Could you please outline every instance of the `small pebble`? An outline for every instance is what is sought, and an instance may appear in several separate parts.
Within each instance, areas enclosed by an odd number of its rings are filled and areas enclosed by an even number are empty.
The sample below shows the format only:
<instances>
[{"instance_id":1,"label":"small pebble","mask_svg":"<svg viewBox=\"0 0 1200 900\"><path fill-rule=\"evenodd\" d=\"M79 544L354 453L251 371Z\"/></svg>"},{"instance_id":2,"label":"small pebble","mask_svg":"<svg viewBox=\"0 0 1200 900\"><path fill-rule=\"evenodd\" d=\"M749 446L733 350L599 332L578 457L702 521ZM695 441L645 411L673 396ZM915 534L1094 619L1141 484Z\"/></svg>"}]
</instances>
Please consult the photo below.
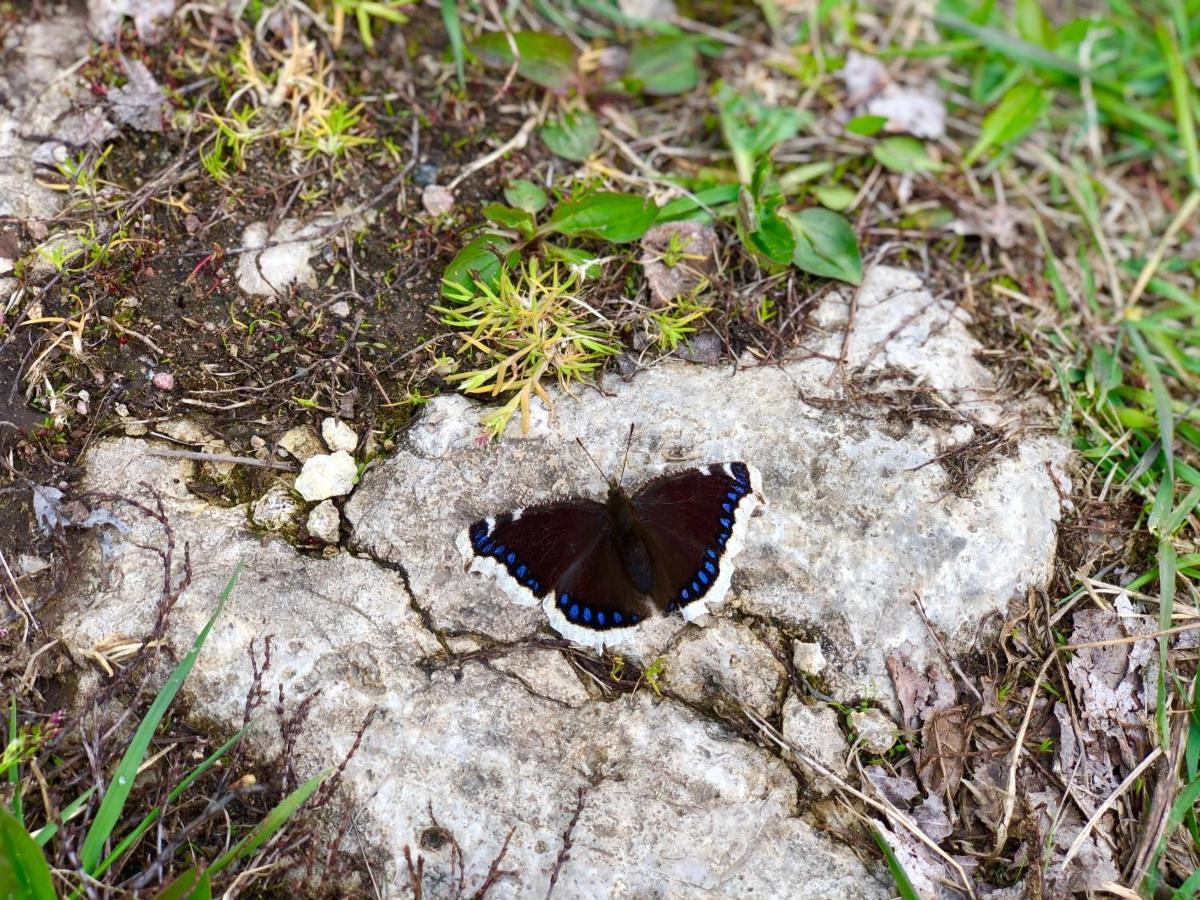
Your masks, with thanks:
<instances>
[{"instance_id":1,"label":"small pebble","mask_svg":"<svg viewBox=\"0 0 1200 900\"><path fill-rule=\"evenodd\" d=\"M436 180L439 173L439 167L433 164L427 163L419 163L414 168L412 178L414 184L423 188L433 184Z\"/></svg>"},{"instance_id":2,"label":"small pebble","mask_svg":"<svg viewBox=\"0 0 1200 900\"><path fill-rule=\"evenodd\" d=\"M348 318L351 312L350 304L345 300L333 303L330 307L330 313L336 317L341 318Z\"/></svg>"},{"instance_id":3,"label":"small pebble","mask_svg":"<svg viewBox=\"0 0 1200 900\"><path fill-rule=\"evenodd\" d=\"M898 733L895 723L882 711L874 708L863 710L857 710L850 713L848 718L850 726L858 736L861 746L869 752L882 755L890 751L896 741Z\"/></svg>"},{"instance_id":4,"label":"small pebble","mask_svg":"<svg viewBox=\"0 0 1200 900\"><path fill-rule=\"evenodd\" d=\"M169 391L173 390L175 386L175 382L173 374L168 372L157 372L152 379L152 383L155 388L162 391Z\"/></svg>"},{"instance_id":5,"label":"small pebble","mask_svg":"<svg viewBox=\"0 0 1200 900\"><path fill-rule=\"evenodd\" d=\"M434 217L440 217L445 215L453 209L455 202L454 193L442 186L431 184L422 190L422 203L427 213Z\"/></svg>"}]
</instances>

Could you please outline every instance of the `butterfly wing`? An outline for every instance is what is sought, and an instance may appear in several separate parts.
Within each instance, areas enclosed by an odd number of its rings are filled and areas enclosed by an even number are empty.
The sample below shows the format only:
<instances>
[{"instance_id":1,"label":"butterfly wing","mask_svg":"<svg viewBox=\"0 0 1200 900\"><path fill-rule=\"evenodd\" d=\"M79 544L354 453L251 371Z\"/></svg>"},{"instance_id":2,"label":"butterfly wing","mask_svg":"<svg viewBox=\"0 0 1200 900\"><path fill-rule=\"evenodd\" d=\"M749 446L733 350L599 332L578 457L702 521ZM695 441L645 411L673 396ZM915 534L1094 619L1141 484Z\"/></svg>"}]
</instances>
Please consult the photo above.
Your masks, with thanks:
<instances>
[{"instance_id":1,"label":"butterfly wing","mask_svg":"<svg viewBox=\"0 0 1200 900\"><path fill-rule=\"evenodd\" d=\"M665 475L648 482L631 499L651 559L654 601L667 613L679 608L685 620L692 621L724 598L732 575L734 557L741 551L750 515L764 499L761 490L761 477L757 470L741 461L690 469Z\"/></svg>"},{"instance_id":2,"label":"butterfly wing","mask_svg":"<svg viewBox=\"0 0 1200 900\"><path fill-rule=\"evenodd\" d=\"M476 521L456 541L469 569L492 575L507 594L523 605L540 601L553 628L568 639L600 650L616 636L612 632L634 626L653 610L637 591L623 569L612 537L606 507L591 500L570 500L534 506L496 517Z\"/></svg>"}]
</instances>

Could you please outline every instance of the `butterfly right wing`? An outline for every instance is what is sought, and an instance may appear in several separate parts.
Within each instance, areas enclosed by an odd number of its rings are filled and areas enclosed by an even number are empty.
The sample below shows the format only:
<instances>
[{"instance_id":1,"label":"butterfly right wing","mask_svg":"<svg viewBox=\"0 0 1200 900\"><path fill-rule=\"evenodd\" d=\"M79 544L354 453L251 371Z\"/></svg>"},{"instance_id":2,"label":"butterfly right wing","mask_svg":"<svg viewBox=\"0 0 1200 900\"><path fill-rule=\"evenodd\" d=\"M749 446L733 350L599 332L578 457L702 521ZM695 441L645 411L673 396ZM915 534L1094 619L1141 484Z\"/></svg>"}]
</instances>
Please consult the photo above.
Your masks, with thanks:
<instances>
[{"instance_id":1,"label":"butterfly right wing","mask_svg":"<svg viewBox=\"0 0 1200 900\"><path fill-rule=\"evenodd\" d=\"M516 601L525 605L540 601L554 630L570 640L599 649L613 640L611 632L635 625L651 612L645 599L637 592L624 571L609 530L606 507L591 500L567 500L516 510L498 517L479 520L459 535L456 543L469 568L495 577L500 587Z\"/></svg>"}]
</instances>

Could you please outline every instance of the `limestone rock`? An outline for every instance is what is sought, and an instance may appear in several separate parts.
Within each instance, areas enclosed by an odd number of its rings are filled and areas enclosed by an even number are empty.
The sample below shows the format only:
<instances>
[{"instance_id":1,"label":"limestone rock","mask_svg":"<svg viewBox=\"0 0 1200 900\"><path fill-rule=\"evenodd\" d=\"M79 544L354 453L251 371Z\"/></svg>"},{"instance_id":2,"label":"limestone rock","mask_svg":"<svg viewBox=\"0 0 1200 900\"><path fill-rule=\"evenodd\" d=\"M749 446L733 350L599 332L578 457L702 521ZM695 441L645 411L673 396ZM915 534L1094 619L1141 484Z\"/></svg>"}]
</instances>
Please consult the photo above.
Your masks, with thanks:
<instances>
[{"instance_id":1,"label":"limestone rock","mask_svg":"<svg viewBox=\"0 0 1200 900\"><path fill-rule=\"evenodd\" d=\"M343 450L330 454L319 454L308 459L304 464L295 484L296 489L306 501L314 502L348 494L353 490L357 474L357 465L352 457Z\"/></svg>"},{"instance_id":2,"label":"limestone rock","mask_svg":"<svg viewBox=\"0 0 1200 900\"><path fill-rule=\"evenodd\" d=\"M354 430L341 420L333 417L326 417L322 422L322 436L325 444L331 452L342 451L353 453L358 443L358 438Z\"/></svg>"},{"instance_id":3,"label":"limestone rock","mask_svg":"<svg viewBox=\"0 0 1200 900\"><path fill-rule=\"evenodd\" d=\"M306 224L290 218L282 221L269 233L265 223L257 222L247 226L242 235L242 245L253 249L240 255L237 273L239 287L248 294L267 296L282 294L292 285L315 287L316 277L309 261L327 239L326 231L335 221L329 217L320 217Z\"/></svg>"},{"instance_id":4,"label":"limestone rock","mask_svg":"<svg viewBox=\"0 0 1200 900\"><path fill-rule=\"evenodd\" d=\"M848 715L849 723L862 747L872 753L881 755L888 752L896 742L898 735L897 725L880 709L870 708L865 710L854 710Z\"/></svg>"},{"instance_id":5,"label":"limestone rock","mask_svg":"<svg viewBox=\"0 0 1200 900\"><path fill-rule=\"evenodd\" d=\"M269 487L265 493L252 504L251 513L251 521L259 527L272 531L279 531L295 524L302 509L302 504L294 495L289 486L283 483L275 483Z\"/></svg>"},{"instance_id":6,"label":"limestone rock","mask_svg":"<svg viewBox=\"0 0 1200 900\"><path fill-rule=\"evenodd\" d=\"M964 436L1014 416L981 363L963 311L930 295L915 276L900 269L869 270L858 294L853 330L846 335L850 298L832 294L813 312L814 330L802 355L781 365L727 369L668 363L571 399L558 393L554 420L536 406L527 437L513 429L494 442L483 441L478 407L459 395L432 399L391 458L368 473L344 510L356 546L407 569L415 593L438 627L513 640L545 628L545 614L507 601L491 579L464 576L454 536L474 519L550 498L576 494L602 498L606 490L575 443L579 437L607 472L618 471L630 422L637 423L625 479L629 487L677 465L743 459L761 470L767 506L751 521L722 615L733 609L805 633L819 633L833 662L822 675L834 696L848 702L867 695L895 708L885 654L907 641L917 647L916 666L935 661L939 654L911 598L918 591L934 626L948 636L951 653L971 645L980 622L1052 572L1066 445L1033 432L988 459L969 488L955 487L952 468L937 461ZM647 621L625 639L620 652L644 661L662 655L684 626L678 616ZM929 418L905 411L916 385L947 403L948 415ZM842 385L836 360L845 352L845 368L861 385L850 395ZM427 510L430 497L439 498L436 516Z\"/></svg>"},{"instance_id":7,"label":"limestone rock","mask_svg":"<svg viewBox=\"0 0 1200 900\"><path fill-rule=\"evenodd\" d=\"M665 686L691 702L704 703L723 698L720 692L768 719L777 713L786 678L786 671L766 645L747 626L721 619L708 628L689 628L670 653L663 680Z\"/></svg>"},{"instance_id":8,"label":"limestone rock","mask_svg":"<svg viewBox=\"0 0 1200 900\"><path fill-rule=\"evenodd\" d=\"M798 642L793 645L793 664L798 673L813 675L820 675L825 668L827 664L821 645L816 642Z\"/></svg>"},{"instance_id":9,"label":"limestone rock","mask_svg":"<svg viewBox=\"0 0 1200 900\"><path fill-rule=\"evenodd\" d=\"M295 459L302 464L314 456L324 453L325 449L320 439L312 428L303 425L291 428L278 440L279 447L285 451Z\"/></svg>"},{"instance_id":10,"label":"limestone rock","mask_svg":"<svg viewBox=\"0 0 1200 900\"><path fill-rule=\"evenodd\" d=\"M341 520L339 512L330 499L326 499L317 505L309 514L306 527L309 534L313 537L327 544L337 544L340 539L340 528Z\"/></svg>"},{"instance_id":11,"label":"limestone rock","mask_svg":"<svg viewBox=\"0 0 1200 900\"><path fill-rule=\"evenodd\" d=\"M848 771L846 758L850 748L839 726L837 711L826 705L808 706L793 693L784 703L782 717L782 732L785 739L791 744L812 756L839 777L845 777ZM816 793L823 796L832 792L834 784L829 778L801 762L801 769L807 773L811 779L810 787Z\"/></svg>"},{"instance_id":12,"label":"limestone rock","mask_svg":"<svg viewBox=\"0 0 1200 900\"><path fill-rule=\"evenodd\" d=\"M510 829L514 831L503 866L518 873L492 891L499 898L544 897L569 823L576 817L570 853L559 874L555 892L563 896L756 896L887 898L891 891L850 852L797 816L797 781L778 758L686 706L643 690L615 701L591 701L585 684L558 650L515 648L495 659L449 662L438 638L427 631L400 574L346 552L326 561L302 556L283 541L262 541L244 531L245 510L208 507L182 489L163 496L178 540L190 546L194 578L173 609L165 639L176 649L189 645L239 559L243 576L183 688L190 710L236 729L252 675L247 653L249 642L274 634L269 686L297 699L320 687L295 745L301 778L340 761L369 711L378 711L346 773L344 787L360 817L361 831L389 861L383 893L400 896L407 888L404 847L426 856L426 887L458 878L449 853L426 850L418 844L433 815L463 848L466 883L479 885ZM72 649L85 650L114 637L145 634L152 626L162 569L152 549L163 541L160 525L139 517L118 544L110 572L102 572L97 554L72 588L60 634ZM172 461L146 455L141 441L102 441L90 450L85 488L149 497L139 485L170 483ZM275 729L262 728L249 738L262 750L278 745Z\"/></svg>"}]
</instances>

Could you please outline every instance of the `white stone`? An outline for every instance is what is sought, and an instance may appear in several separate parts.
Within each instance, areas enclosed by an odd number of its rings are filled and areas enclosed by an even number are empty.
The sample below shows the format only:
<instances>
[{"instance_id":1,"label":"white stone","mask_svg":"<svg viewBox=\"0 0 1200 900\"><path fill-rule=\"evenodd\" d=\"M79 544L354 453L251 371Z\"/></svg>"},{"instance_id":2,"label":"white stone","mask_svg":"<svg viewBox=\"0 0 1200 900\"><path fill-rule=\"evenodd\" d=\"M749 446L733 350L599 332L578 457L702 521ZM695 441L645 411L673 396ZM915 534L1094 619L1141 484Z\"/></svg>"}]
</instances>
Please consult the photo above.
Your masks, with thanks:
<instances>
[{"instance_id":1,"label":"white stone","mask_svg":"<svg viewBox=\"0 0 1200 900\"><path fill-rule=\"evenodd\" d=\"M843 778L848 774L847 758L849 746L839 726L838 715L834 709L825 705L809 706L794 694L790 694L784 704L782 712L782 734L787 742L811 756L837 776ZM809 788L821 796L827 796L835 789L835 781L805 763L798 760L802 771L810 778Z\"/></svg>"},{"instance_id":2,"label":"white stone","mask_svg":"<svg viewBox=\"0 0 1200 900\"><path fill-rule=\"evenodd\" d=\"M323 440L330 451L344 451L353 453L358 443L358 437L354 430L341 420L334 417L326 417L322 422L321 429Z\"/></svg>"},{"instance_id":3,"label":"white stone","mask_svg":"<svg viewBox=\"0 0 1200 900\"><path fill-rule=\"evenodd\" d=\"M820 675L825 669L827 662L820 644L815 642L802 642L796 641L793 648L793 665L799 673L814 675Z\"/></svg>"},{"instance_id":4,"label":"white stone","mask_svg":"<svg viewBox=\"0 0 1200 900\"><path fill-rule=\"evenodd\" d=\"M327 231L335 221L329 217L319 217L305 225L294 219L285 219L269 234L265 223L257 222L247 226L242 235L242 244L251 250L242 253L239 259L237 274L239 287L248 294L264 296L283 294L292 285L316 287L316 277L309 261L329 238Z\"/></svg>"},{"instance_id":5,"label":"white stone","mask_svg":"<svg viewBox=\"0 0 1200 900\"><path fill-rule=\"evenodd\" d=\"M37 574L48 568L50 564L42 558L36 555L28 553L21 553L17 559L17 570L21 575L28 576L32 576Z\"/></svg>"},{"instance_id":6,"label":"white stone","mask_svg":"<svg viewBox=\"0 0 1200 900\"><path fill-rule=\"evenodd\" d=\"M314 502L348 494L353 490L357 476L357 465L352 457L343 450L330 454L320 454L312 457L305 462L295 484L296 489L306 501Z\"/></svg>"},{"instance_id":7,"label":"white stone","mask_svg":"<svg viewBox=\"0 0 1200 900\"><path fill-rule=\"evenodd\" d=\"M310 426L303 425L291 428L279 439L278 446L302 464L314 456L323 453L325 449L321 440Z\"/></svg>"},{"instance_id":8,"label":"white stone","mask_svg":"<svg viewBox=\"0 0 1200 900\"><path fill-rule=\"evenodd\" d=\"M869 708L864 710L853 710L848 717L850 726L857 737L859 744L870 753L882 755L890 751L898 738L898 729L892 719L879 709Z\"/></svg>"},{"instance_id":9,"label":"white stone","mask_svg":"<svg viewBox=\"0 0 1200 900\"><path fill-rule=\"evenodd\" d=\"M279 531L296 524L303 507L301 503L287 484L277 482L269 487L266 492L251 505L251 520L256 526L272 531Z\"/></svg>"},{"instance_id":10,"label":"white stone","mask_svg":"<svg viewBox=\"0 0 1200 900\"><path fill-rule=\"evenodd\" d=\"M765 718L773 717L778 711L786 680L786 671L770 650L748 626L720 619L708 628L688 628L672 650L664 673L663 684L691 702L728 704L731 699L751 709Z\"/></svg>"},{"instance_id":11,"label":"white stone","mask_svg":"<svg viewBox=\"0 0 1200 900\"><path fill-rule=\"evenodd\" d=\"M443 186L432 184L425 187L422 192L422 203L427 213L436 218L444 216L454 208L455 202L455 194Z\"/></svg>"},{"instance_id":12,"label":"white stone","mask_svg":"<svg viewBox=\"0 0 1200 900\"><path fill-rule=\"evenodd\" d=\"M327 544L337 544L340 539L340 526L341 522L340 513L332 501L327 499L318 504L309 514L306 527L309 534L313 537Z\"/></svg>"}]
</instances>

